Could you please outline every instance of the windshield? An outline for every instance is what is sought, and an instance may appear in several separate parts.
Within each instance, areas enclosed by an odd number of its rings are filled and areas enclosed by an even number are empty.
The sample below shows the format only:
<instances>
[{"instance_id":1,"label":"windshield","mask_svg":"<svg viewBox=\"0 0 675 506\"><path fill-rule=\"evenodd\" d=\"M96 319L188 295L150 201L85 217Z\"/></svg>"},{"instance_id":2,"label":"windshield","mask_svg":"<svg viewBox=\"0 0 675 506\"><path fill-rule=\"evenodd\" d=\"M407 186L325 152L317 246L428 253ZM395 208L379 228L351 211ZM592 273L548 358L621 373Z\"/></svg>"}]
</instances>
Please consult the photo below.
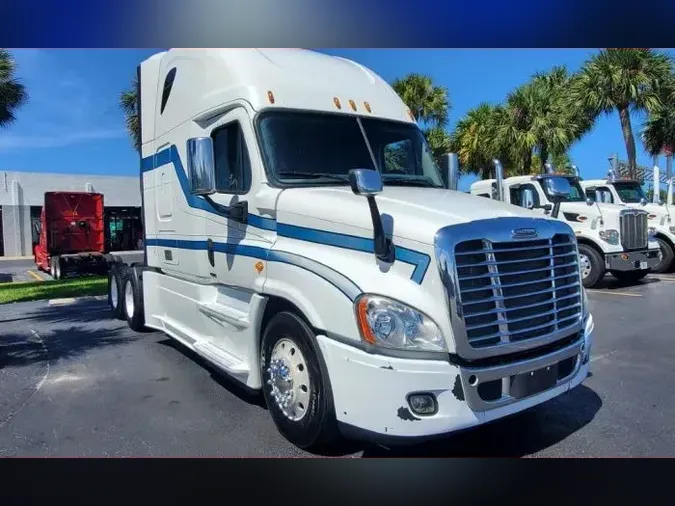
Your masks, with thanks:
<instances>
[{"instance_id":1,"label":"windshield","mask_svg":"<svg viewBox=\"0 0 675 506\"><path fill-rule=\"evenodd\" d=\"M641 199L646 198L646 196L640 184L636 182L615 182L614 185L615 189L623 203L640 203Z\"/></svg>"},{"instance_id":2,"label":"windshield","mask_svg":"<svg viewBox=\"0 0 675 506\"><path fill-rule=\"evenodd\" d=\"M393 121L361 117L361 126L356 116L339 114L287 111L272 111L262 114L258 126L262 149L266 164L266 168L271 178L285 185L335 185L347 184L349 170L358 168L375 169L381 172L384 185L443 187L441 175L427 146L424 136L416 125Z\"/></svg>"},{"instance_id":3,"label":"windshield","mask_svg":"<svg viewBox=\"0 0 675 506\"><path fill-rule=\"evenodd\" d=\"M585 197L584 192L579 183L577 179L571 178L567 178L570 184L571 190L569 196L562 201L567 202L585 202ZM548 199L551 200L551 197L545 184L542 184L541 185ZM545 177L540 181L543 183ZM560 175L555 177L561 177Z\"/></svg>"}]
</instances>

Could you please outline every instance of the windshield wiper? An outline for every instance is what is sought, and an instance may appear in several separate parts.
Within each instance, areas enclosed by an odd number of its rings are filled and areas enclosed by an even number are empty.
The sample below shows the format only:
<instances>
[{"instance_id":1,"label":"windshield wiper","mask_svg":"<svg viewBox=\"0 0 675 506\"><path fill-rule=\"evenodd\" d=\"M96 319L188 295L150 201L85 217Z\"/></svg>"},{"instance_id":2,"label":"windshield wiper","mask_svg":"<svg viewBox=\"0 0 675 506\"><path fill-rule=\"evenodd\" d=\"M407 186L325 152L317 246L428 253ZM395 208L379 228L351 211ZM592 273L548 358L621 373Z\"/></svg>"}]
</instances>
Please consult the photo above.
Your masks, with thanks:
<instances>
[{"instance_id":1,"label":"windshield wiper","mask_svg":"<svg viewBox=\"0 0 675 506\"><path fill-rule=\"evenodd\" d=\"M287 171L277 173L278 176L283 177L289 177L301 179L320 179L322 178L335 180L343 182L347 182L349 177L345 174L317 173L310 173Z\"/></svg>"},{"instance_id":2,"label":"windshield wiper","mask_svg":"<svg viewBox=\"0 0 675 506\"><path fill-rule=\"evenodd\" d=\"M441 188L441 186L437 185L430 181L426 179L419 179L397 178L388 178L384 177L383 180L384 185L419 186L437 188Z\"/></svg>"}]
</instances>

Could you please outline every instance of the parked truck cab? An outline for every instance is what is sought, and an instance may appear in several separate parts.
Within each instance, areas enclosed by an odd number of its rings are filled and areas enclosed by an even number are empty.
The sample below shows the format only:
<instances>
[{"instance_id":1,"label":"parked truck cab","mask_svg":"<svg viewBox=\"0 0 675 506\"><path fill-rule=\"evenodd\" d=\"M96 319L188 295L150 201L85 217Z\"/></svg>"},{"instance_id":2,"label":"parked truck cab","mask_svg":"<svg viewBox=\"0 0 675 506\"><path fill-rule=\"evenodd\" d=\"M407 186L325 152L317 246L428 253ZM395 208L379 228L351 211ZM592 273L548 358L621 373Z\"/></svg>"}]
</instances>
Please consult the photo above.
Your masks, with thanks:
<instances>
[{"instance_id":1,"label":"parked truck cab","mask_svg":"<svg viewBox=\"0 0 675 506\"><path fill-rule=\"evenodd\" d=\"M609 170L607 179L580 181L587 197L595 202L611 203L645 211L648 216L648 226L655 241L659 244L661 251L660 261L651 270L657 273L667 272L675 268L675 224L671 215L673 211L673 178L666 180L661 176L659 167L654 165L653 172L655 189L651 203L648 202L640 181L619 177L613 169ZM665 204L660 201L659 189L662 182L667 183L667 195Z\"/></svg>"},{"instance_id":2,"label":"parked truck cab","mask_svg":"<svg viewBox=\"0 0 675 506\"><path fill-rule=\"evenodd\" d=\"M607 203L594 202L586 198L578 175L556 174L554 168L548 164L546 174L534 176L518 176L503 178L503 170L499 161L495 160L497 178L475 182L471 186L471 194L503 201L554 217L570 225L578 241L582 276L584 286L590 288L597 285L608 271L619 280L633 282L645 277L660 260L661 254L658 244L649 233L647 223L647 212ZM569 196L556 209L550 195L549 184L552 178L563 177L568 180L571 188Z\"/></svg>"},{"instance_id":3,"label":"parked truck cab","mask_svg":"<svg viewBox=\"0 0 675 506\"><path fill-rule=\"evenodd\" d=\"M154 55L139 66L142 153L141 172L146 259L144 265L111 269L110 307L134 329L151 328L164 332L248 387L262 391L275 425L285 437L300 447L318 446L342 431L360 437L379 439L428 437L482 424L520 411L557 396L580 384L588 374L593 324L579 274L577 242L569 225L499 202L485 201L457 191L457 157L448 157L449 174L443 178L412 115L390 86L375 73L351 61L302 50L172 50Z\"/></svg>"}]
</instances>

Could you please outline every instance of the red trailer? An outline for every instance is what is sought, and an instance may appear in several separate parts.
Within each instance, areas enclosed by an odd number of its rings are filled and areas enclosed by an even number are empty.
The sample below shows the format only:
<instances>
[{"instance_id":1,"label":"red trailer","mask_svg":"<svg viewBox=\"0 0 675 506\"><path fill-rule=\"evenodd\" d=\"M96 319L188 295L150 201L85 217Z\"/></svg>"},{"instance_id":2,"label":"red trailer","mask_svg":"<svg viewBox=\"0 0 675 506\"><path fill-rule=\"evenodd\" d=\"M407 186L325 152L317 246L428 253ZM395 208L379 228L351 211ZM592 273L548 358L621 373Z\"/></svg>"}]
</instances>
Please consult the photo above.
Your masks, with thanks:
<instances>
[{"instance_id":1,"label":"red trailer","mask_svg":"<svg viewBox=\"0 0 675 506\"><path fill-rule=\"evenodd\" d=\"M108 259L105 254L104 225L104 201L103 194L79 192L46 192L43 205L39 241L34 250L35 263L39 269L49 272L55 280L70 274L91 273L104 274L108 269Z\"/></svg>"}]
</instances>

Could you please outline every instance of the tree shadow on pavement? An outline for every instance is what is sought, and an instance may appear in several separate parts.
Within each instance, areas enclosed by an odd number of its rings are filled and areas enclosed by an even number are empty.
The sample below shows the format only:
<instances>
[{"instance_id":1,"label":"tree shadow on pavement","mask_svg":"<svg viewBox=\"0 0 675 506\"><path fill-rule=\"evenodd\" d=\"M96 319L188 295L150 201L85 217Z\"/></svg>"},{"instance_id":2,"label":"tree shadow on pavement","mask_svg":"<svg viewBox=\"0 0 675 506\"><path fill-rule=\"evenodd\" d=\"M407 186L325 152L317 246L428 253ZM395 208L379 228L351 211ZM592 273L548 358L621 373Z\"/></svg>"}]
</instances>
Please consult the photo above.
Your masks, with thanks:
<instances>
[{"instance_id":1,"label":"tree shadow on pavement","mask_svg":"<svg viewBox=\"0 0 675 506\"><path fill-rule=\"evenodd\" d=\"M81 303L65 307L59 306L44 306L32 309L22 316L0 321L0 325L16 322L13 329L0 331L0 368L9 367L20 367L47 360L54 361L81 356L93 349L122 345L141 338L141 334L130 332L125 323L103 317L100 304Z\"/></svg>"},{"instance_id":2,"label":"tree shadow on pavement","mask_svg":"<svg viewBox=\"0 0 675 506\"><path fill-rule=\"evenodd\" d=\"M67 323L71 322L80 324L85 323L97 322L103 320L112 319L112 314L105 301L89 300L84 300L73 304L65 305L42 306L31 308L20 314L13 314L0 320L0 325L24 321L32 321L38 323L48 323L52 324ZM0 329L0 337L5 335Z\"/></svg>"}]
</instances>

